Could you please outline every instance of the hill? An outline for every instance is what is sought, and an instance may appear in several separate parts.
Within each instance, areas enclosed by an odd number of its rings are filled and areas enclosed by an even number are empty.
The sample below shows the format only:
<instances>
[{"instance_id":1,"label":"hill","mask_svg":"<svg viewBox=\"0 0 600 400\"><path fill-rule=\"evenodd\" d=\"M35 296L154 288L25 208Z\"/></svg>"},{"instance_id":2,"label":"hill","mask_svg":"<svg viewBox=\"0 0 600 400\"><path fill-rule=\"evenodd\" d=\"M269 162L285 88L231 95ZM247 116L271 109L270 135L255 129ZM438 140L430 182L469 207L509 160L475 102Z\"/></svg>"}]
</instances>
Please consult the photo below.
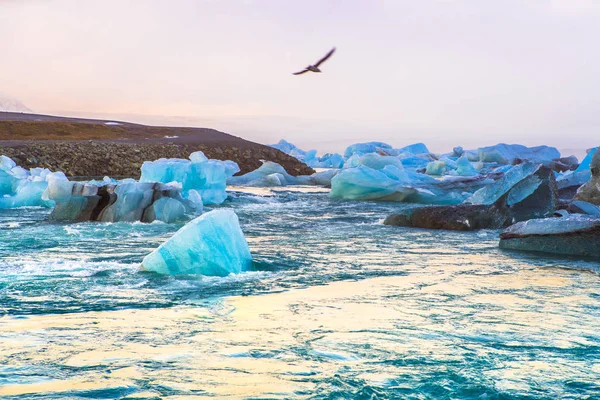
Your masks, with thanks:
<instances>
[{"instance_id":1,"label":"hill","mask_svg":"<svg viewBox=\"0 0 600 400\"><path fill-rule=\"evenodd\" d=\"M238 163L243 174L259 167L262 160L274 161L282 165L292 175L309 174L314 171L293 157L267 146L209 128L167 127L149 126L118 121L85 119L29 114L0 112L0 153L11 157L23 167L41 167L64 171L68 176L86 176L139 177L139 169L143 161L152 160L164 157L173 158L187 158L191 152L202 150L209 158L222 159L230 159Z\"/></svg>"}]
</instances>

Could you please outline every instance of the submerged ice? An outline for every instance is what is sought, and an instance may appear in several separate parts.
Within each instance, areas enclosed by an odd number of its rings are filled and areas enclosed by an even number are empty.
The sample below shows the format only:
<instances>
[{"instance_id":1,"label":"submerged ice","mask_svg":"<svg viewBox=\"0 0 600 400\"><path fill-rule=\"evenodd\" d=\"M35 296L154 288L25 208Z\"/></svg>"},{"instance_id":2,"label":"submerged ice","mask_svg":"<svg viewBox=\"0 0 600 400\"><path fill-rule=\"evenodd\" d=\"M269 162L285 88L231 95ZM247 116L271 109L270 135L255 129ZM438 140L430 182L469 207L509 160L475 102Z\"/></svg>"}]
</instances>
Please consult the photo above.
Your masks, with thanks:
<instances>
[{"instance_id":1,"label":"submerged ice","mask_svg":"<svg viewBox=\"0 0 600 400\"><path fill-rule=\"evenodd\" d=\"M147 270L166 275L177 275L188 274L212 276L226 276L232 273L239 273L246 270L250 267L252 259L247 242L240 227L238 218L233 210L223 209L209 212L189 222L158 248L143 259L142 267Z\"/></svg>"}]
</instances>

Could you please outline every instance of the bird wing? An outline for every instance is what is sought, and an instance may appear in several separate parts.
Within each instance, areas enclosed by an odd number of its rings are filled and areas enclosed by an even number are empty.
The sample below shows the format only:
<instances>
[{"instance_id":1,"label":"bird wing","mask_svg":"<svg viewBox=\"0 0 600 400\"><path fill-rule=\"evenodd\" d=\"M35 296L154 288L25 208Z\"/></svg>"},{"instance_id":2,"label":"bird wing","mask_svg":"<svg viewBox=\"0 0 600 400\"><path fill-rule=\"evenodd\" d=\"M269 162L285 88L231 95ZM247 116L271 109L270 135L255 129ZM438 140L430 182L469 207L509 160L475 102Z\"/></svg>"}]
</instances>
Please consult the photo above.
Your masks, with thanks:
<instances>
[{"instance_id":1,"label":"bird wing","mask_svg":"<svg viewBox=\"0 0 600 400\"><path fill-rule=\"evenodd\" d=\"M327 60L327 59L331 57L331 55L335 52L336 48L334 47L322 58L317 62L314 66L318 68L320 64L321 64Z\"/></svg>"},{"instance_id":2,"label":"bird wing","mask_svg":"<svg viewBox=\"0 0 600 400\"><path fill-rule=\"evenodd\" d=\"M309 69L305 69L303 70L292 74L294 75L298 75L303 74L309 71L307 70Z\"/></svg>"}]
</instances>

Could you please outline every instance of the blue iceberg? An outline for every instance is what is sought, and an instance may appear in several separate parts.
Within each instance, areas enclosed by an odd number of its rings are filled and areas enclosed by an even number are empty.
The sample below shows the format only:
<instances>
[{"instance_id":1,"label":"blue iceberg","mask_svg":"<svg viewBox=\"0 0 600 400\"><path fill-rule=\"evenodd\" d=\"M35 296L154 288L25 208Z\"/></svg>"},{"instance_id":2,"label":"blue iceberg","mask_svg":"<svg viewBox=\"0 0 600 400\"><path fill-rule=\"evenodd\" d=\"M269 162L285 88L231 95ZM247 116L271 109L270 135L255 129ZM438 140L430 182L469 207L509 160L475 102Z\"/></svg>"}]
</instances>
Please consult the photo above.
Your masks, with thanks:
<instances>
[{"instance_id":1,"label":"blue iceberg","mask_svg":"<svg viewBox=\"0 0 600 400\"><path fill-rule=\"evenodd\" d=\"M202 152L195 152L190 155L190 160L178 159L161 159L154 161L147 161L143 163L140 182L159 182L164 183L177 182L182 184L182 194L185 198L190 190L195 190L202 197L204 204L220 204L227 198L226 189L226 180L238 172L239 168L235 162L229 160L225 161L207 159Z\"/></svg>"},{"instance_id":2,"label":"blue iceberg","mask_svg":"<svg viewBox=\"0 0 600 400\"><path fill-rule=\"evenodd\" d=\"M456 173L460 176L474 176L479 175L479 171L473 166L466 155L463 155L458 159L457 164Z\"/></svg>"},{"instance_id":3,"label":"blue iceberg","mask_svg":"<svg viewBox=\"0 0 600 400\"><path fill-rule=\"evenodd\" d=\"M509 164L513 164L518 160L526 160L543 163L548 163L555 159L560 158L560 153L556 148L547 146L528 147L517 144L508 145L508 144L501 143L493 146L483 147L478 149L479 161L487 163Z\"/></svg>"},{"instance_id":4,"label":"blue iceberg","mask_svg":"<svg viewBox=\"0 0 600 400\"><path fill-rule=\"evenodd\" d=\"M54 203L42 198L43 193L47 187L47 180L55 176L64 176L63 172L53 173L49 169L35 168L28 170L16 165L14 161L8 157L4 156L0 156L0 209L24 207L29 206L53 207Z\"/></svg>"},{"instance_id":5,"label":"blue iceberg","mask_svg":"<svg viewBox=\"0 0 600 400\"><path fill-rule=\"evenodd\" d=\"M161 274L172 275L190 274L212 276L226 276L230 274L245 271L250 267L252 259L247 242L240 227L238 217L232 210L223 209L209 212L189 222L158 248L143 259L142 268Z\"/></svg>"},{"instance_id":6,"label":"blue iceberg","mask_svg":"<svg viewBox=\"0 0 600 400\"><path fill-rule=\"evenodd\" d=\"M471 197L466 200L466 203L475 204L481 204L490 205L494 203L501 197L526 178L534 174L540 168L540 164L524 163L512 167L497 181L493 184L484 187L475 192ZM521 184L524 188L524 190L534 190L536 189L527 188L525 184ZM531 184L535 185L536 181Z\"/></svg>"}]
</instances>

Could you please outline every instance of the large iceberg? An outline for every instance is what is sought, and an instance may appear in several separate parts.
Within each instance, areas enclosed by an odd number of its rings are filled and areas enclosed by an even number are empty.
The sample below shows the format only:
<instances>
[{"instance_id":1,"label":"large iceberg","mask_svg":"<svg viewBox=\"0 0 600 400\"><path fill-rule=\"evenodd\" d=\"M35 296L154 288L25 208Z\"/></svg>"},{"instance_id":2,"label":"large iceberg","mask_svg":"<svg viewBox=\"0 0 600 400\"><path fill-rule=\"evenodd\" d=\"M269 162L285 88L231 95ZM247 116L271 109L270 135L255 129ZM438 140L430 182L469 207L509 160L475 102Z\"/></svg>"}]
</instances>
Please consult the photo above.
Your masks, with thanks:
<instances>
[{"instance_id":1,"label":"large iceberg","mask_svg":"<svg viewBox=\"0 0 600 400\"><path fill-rule=\"evenodd\" d=\"M182 184L182 195L186 198L190 190L194 190L199 193L203 200L204 204L220 204L227 198L226 189L226 181L240 170L235 162L229 160L225 161L207 159L202 152L195 152L190 155L190 160L178 159L161 159L154 161L147 161L142 164L140 182L159 182L164 183L177 182Z\"/></svg>"},{"instance_id":2,"label":"large iceberg","mask_svg":"<svg viewBox=\"0 0 600 400\"><path fill-rule=\"evenodd\" d=\"M173 275L189 274L213 276L226 276L232 273L239 273L248 269L251 265L252 259L247 242L241 229L237 215L232 210L222 209L209 212L189 222L158 248L143 259L142 267L147 270L162 274Z\"/></svg>"},{"instance_id":3,"label":"large iceberg","mask_svg":"<svg viewBox=\"0 0 600 400\"><path fill-rule=\"evenodd\" d=\"M57 204L50 215L50 219L61 220L115 222L152 222L156 220L171 223L185 218L186 213L194 211L202 212L202 200L197 192L191 190L188 200L180 196L180 187L176 185L151 182L139 182L129 178L118 183L106 178L104 182L74 182L58 177L49 180L47 188L42 197Z\"/></svg>"}]
</instances>

